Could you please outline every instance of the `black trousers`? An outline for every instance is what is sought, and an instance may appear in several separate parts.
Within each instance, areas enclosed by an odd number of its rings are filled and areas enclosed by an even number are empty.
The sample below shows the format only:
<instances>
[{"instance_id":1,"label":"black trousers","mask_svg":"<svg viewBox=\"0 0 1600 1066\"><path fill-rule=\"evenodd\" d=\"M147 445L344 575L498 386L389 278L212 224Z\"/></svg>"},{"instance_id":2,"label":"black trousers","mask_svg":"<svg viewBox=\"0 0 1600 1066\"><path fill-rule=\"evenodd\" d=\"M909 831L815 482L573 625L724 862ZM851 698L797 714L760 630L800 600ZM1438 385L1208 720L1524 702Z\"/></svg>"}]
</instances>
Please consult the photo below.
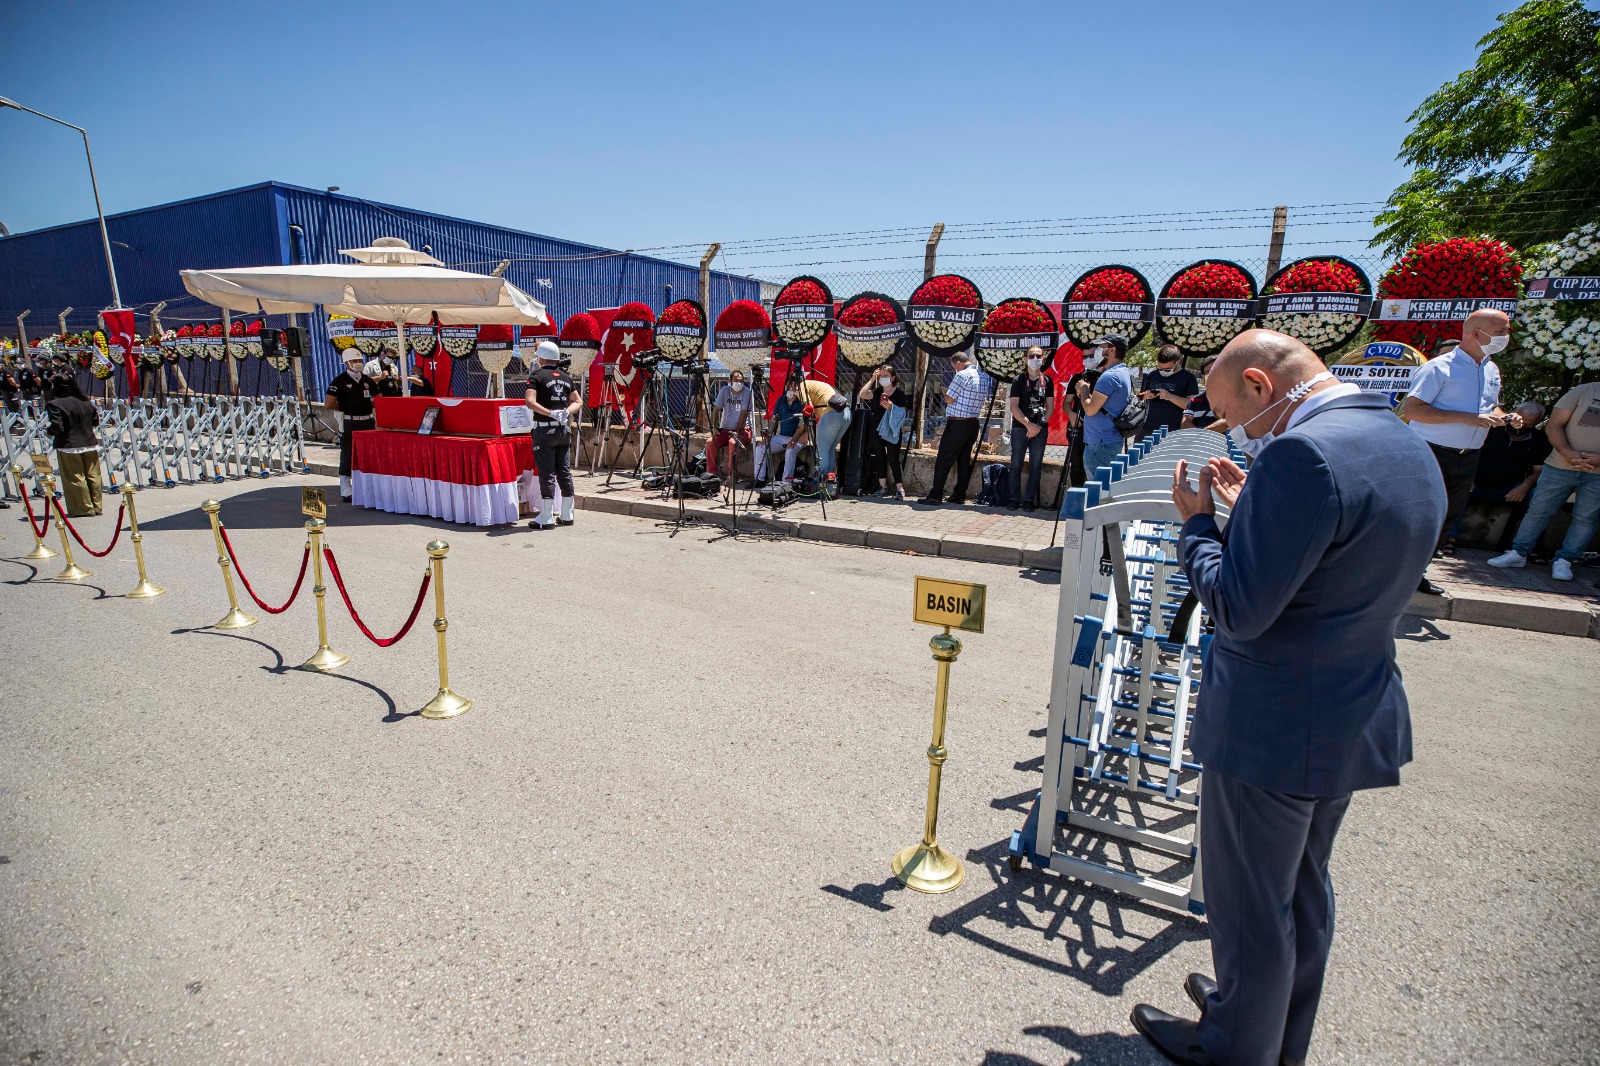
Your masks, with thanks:
<instances>
[{"instance_id":1,"label":"black trousers","mask_svg":"<svg viewBox=\"0 0 1600 1066\"><path fill-rule=\"evenodd\" d=\"M875 478L885 478L886 467L891 486L901 484L903 480L899 446L884 439L877 431L875 427L868 426L866 430L868 439L866 452L868 463L869 476Z\"/></svg>"},{"instance_id":2,"label":"black trousers","mask_svg":"<svg viewBox=\"0 0 1600 1066\"><path fill-rule=\"evenodd\" d=\"M1466 450L1445 448L1430 442L1429 446L1438 462L1447 496L1447 509L1437 543L1442 544L1451 528L1464 511L1478 467L1480 453L1479 449Z\"/></svg>"},{"instance_id":3,"label":"black trousers","mask_svg":"<svg viewBox=\"0 0 1600 1066\"><path fill-rule=\"evenodd\" d=\"M1334 896L1329 867L1333 844L1351 796L1315 797L1265 791L1208 769L1202 788L1200 819L1202 880L1218 990L1204 1006L1197 1038L1213 1061L1257 1066L1276 1066L1282 1060L1305 1060L1310 1042L1334 930Z\"/></svg>"},{"instance_id":4,"label":"black trousers","mask_svg":"<svg viewBox=\"0 0 1600 1066\"><path fill-rule=\"evenodd\" d=\"M964 502L974 462L974 448L979 430L978 418L949 418L946 423L938 447L929 495L936 499L944 497L944 485L952 468L956 471L957 479L955 488L950 497L951 502Z\"/></svg>"},{"instance_id":5,"label":"black trousers","mask_svg":"<svg viewBox=\"0 0 1600 1066\"><path fill-rule=\"evenodd\" d=\"M1019 423L1013 422L1010 429L1011 455L1009 470L1010 494L1012 505L1037 505L1048 431L1043 425L1033 438L1027 437L1026 429ZM1022 476L1025 459L1028 466L1028 477L1026 493L1022 493Z\"/></svg>"},{"instance_id":6,"label":"black trousers","mask_svg":"<svg viewBox=\"0 0 1600 1066\"><path fill-rule=\"evenodd\" d=\"M339 445L339 474L343 477L349 477L351 473L353 442L353 433L375 428L375 418L371 416L356 418L346 416L343 421Z\"/></svg>"},{"instance_id":7,"label":"black trousers","mask_svg":"<svg viewBox=\"0 0 1600 1066\"><path fill-rule=\"evenodd\" d=\"M562 436L547 443L535 439L534 456L540 482L540 488L544 501L553 501L558 484L564 499L574 499L575 495L570 466L570 440L563 431Z\"/></svg>"}]
</instances>

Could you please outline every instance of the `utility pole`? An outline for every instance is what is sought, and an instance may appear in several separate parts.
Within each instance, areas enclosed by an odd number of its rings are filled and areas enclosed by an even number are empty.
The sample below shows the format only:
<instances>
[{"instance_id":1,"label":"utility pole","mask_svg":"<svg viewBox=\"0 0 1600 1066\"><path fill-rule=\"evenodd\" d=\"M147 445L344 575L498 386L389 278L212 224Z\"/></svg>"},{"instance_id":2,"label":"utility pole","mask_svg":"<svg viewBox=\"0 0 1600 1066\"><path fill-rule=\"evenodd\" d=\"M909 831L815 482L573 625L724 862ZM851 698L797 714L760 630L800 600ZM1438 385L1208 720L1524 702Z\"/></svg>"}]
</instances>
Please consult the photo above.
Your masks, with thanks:
<instances>
[{"instance_id":1,"label":"utility pole","mask_svg":"<svg viewBox=\"0 0 1600 1066\"><path fill-rule=\"evenodd\" d=\"M1280 266L1286 230L1288 206L1280 205L1274 208L1273 222L1264 282L1277 272Z\"/></svg>"},{"instance_id":2,"label":"utility pole","mask_svg":"<svg viewBox=\"0 0 1600 1066\"><path fill-rule=\"evenodd\" d=\"M30 314L32 310L24 310L17 316L17 326L19 343L25 364L30 370L35 369L34 363L29 346L25 324L26 317Z\"/></svg>"},{"instance_id":3,"label":"utility pole","mask_svg":"<svg viewBox=\"0 0 1600 1066\"><path fill-rule=\"evenodd\" d=\"M710 272L711 264L715 257L720 251L720 242L714 242L708 247L699 264L699 300L709 321L715 317L711 315L710 299Z\"/></svg>"},{"instance_id":4,"label":"utility pole","mask_svg":"<svg viewBox=\"0 0 1600 1066\"><path fill-rule=\"evenodd\" d=\"M925 399L928 365L928 354L918 346L916 353L915 385L916 407L913 418L912 447L917 448L923 444L924 430ZM936 222L925 245L924 281L931 279L936 273L937 250L945 228L945 222Z\"/></svg>"}]
</instances>

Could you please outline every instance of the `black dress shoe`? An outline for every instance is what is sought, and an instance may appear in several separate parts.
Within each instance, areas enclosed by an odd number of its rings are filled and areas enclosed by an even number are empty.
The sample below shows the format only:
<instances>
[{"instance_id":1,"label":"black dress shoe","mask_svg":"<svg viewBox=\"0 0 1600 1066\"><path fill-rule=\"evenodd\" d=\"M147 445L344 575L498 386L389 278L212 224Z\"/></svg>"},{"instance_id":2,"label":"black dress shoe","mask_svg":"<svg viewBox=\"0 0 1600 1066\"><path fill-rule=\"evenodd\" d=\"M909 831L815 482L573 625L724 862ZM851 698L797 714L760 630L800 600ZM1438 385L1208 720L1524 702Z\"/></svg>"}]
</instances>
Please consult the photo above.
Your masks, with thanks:
<instances>
[{"instance_id":1,"label":"black dress shoe","mask_svg":"<svg viewBox=\"0 0 1600 1066\"><path fill-rule=\"evenodd\" d=\"M528 522L527 527L532 530L537 531L546 531L555 528L555 524L541 525L536 519Z\"/></svg>"},{"instance_id":2,"label":"black dress shoe","mask_svg":"<svg viewBox=\"0 0 1600 1066\"><path fill-rule=\"evenodd\" d=\"M941 505L944 501L942 497L930 495L917 500L917 502L924 505L935 506Z\"/></svg>"},{"instance_id":3,"label":"black dress shoe","mask_svg":"<svg viewBox=\"0 0 1600 1066\"><path fill-rule=\"evenodd\" d=\"M1208 998L1217 991L1218 986L1216 981L1202 973L1190 973L1185 980L1184 989L1191 1001L1203 1012Z\"/></svg>"},{"instance_id":4,"label":"black dress shoe","mask_svg":"<svg viewBox=\"0 0 1600 1066\"><path fill-rule=\"evenodd\" d=\"M1445 590L1424 576L1419 582L1417 588L1417 592L1431 595L1440 596L1444 594Z\"/></svg>"},{"instance_id":5,"label":"black dress shoe","mask_svg":"<svg viewBox=\"0 0 1600 1066\"><path fill-rule=\"evenodd\" d=\"M1148 1004L1138 1004L1131 1013L1130 1018L1134 1028L1170 1061L1188 1066L1208 1066L1214 1062L1204 1054L1196 1039L1197 1023L1176 1017Z\"/></svg>"},{"instance_id":6,"label":"black dress shoe","mask_svg":"<svg viewBox=\"0 0 1600 1066\"><path fill-rule=\"evenodd\" d=\"M558 517L555 522L559 526L569 527L575 525L575 519L562 519Z\"/></svg>"}]
</instances>

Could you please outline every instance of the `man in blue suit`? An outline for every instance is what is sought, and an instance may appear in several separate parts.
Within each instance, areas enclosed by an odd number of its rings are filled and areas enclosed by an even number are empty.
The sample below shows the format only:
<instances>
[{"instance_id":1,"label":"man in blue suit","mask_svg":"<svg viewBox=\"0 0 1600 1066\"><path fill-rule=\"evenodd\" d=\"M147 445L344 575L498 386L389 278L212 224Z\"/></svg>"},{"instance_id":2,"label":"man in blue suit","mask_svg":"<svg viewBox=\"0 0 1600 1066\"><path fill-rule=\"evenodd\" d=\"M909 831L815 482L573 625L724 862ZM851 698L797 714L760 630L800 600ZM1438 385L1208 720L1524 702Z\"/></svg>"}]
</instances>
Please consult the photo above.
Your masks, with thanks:
<instances>
[{"instance_id":1,"label":"man in blue suit","mask_svg":"<svg viewBox=\"0 0 1600 1066\"><path fill-rule=\"evenodd\" d=\"M1196 1024L1143 1004L1133 1010L1133 1025L1174 1062L1264 1066L1302 1062L1307 1054L1333 932L1334 902L1329 866L1333 842L1354 790L1394 786L1413 752L1408 707L1395 657L1394 630L1430 558L1445 509L1445 492L1427 446L1391 413L1387 399L1337 382L1313 352L1287 335L1256 328L1227 345L1207 381L1211 404L1251 462L1248 475L1229 460L1211 460L1191 489L1184 463L1177 468L1172 497L1184 519L1178 552L1195 591L1216 625L1193 723L1192 749L1203 765L1199 827L1201 867L1216 979L1191 973L1184 986L1203 1014ZM1214 495L1232 507L1225 533L1214 519Z\"/></svg>"}]
</instances>

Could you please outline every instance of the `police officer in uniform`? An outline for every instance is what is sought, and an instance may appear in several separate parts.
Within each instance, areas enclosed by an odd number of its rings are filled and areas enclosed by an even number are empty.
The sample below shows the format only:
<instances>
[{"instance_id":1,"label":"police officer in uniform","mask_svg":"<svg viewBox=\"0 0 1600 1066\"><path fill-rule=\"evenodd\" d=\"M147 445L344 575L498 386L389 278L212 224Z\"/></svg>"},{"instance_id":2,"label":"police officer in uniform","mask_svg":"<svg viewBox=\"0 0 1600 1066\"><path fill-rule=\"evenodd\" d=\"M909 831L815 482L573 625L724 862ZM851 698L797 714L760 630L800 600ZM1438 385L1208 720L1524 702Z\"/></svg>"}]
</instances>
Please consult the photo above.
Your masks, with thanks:
<instances>
[{"instance_id":1,"label":"police officer in uniform","mask_svg":"<svg viewBox=\"0 0 1600 1066\"><path fill-rule=\"evenodd\" d=\"M559 347L551 341L542 341L537 348L539 367L528 379L526 403L532 414L533 427L531 435L542 496L538 516L528 524L534 530L549 530L555 525L570 526L574 524L574 490L569 461L571 441L569 427L581 410L581 399L575 381L559 364L562 358ZM560 516L551 522L552 501L558 484L561 492Z\"/></svg>"},{"instance_id":2,"label":"police officer in uniform","mask_svg":"<svg viewBox=\"0 0 1600 1066\"><path fill-rule=\"evenodd\" d=\"M340 461L339 466L341 499L348 502L351 498L351 468L353 435L356 431L375 429L374 398L380 394L378 383L363 373L361 352L353 348L345 352L346 372L330 383L325 399L326 410L341 412L343 417L340 439Z\"/></svg>"}]
</instances>

